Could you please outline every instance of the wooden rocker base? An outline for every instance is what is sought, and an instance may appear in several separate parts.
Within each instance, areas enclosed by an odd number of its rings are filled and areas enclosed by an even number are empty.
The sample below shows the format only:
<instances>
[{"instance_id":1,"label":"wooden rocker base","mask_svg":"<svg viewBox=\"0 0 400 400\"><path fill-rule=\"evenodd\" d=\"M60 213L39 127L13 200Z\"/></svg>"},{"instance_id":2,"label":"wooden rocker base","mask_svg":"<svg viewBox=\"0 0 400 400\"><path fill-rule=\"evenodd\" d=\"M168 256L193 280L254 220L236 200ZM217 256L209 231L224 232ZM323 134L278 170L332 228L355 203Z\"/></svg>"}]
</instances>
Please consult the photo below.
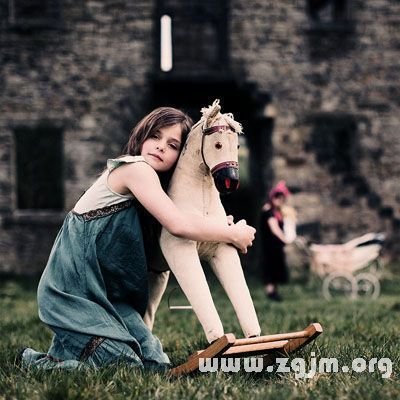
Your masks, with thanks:
<instances>
[{"instance_id":1,"label":"wooden rocker base","mask_svg":"<svg viewBox=\"0 0 400 400\"><path fill-rule=\"evenodd\" d=\"M312 323L302 331L268 335L252 338L248 338L236 339L232 333L226 334L217 340L205 349L196 352L190 356L186 362L170 370L168 374L176 377L194 372L199 369L200 358L218 358L239 357L262 356L264 361L264 365L271 365L275 362L276 357L285 356L303 347L312 341L324 331L319 323Z\"/></svg>"}]
</instances>

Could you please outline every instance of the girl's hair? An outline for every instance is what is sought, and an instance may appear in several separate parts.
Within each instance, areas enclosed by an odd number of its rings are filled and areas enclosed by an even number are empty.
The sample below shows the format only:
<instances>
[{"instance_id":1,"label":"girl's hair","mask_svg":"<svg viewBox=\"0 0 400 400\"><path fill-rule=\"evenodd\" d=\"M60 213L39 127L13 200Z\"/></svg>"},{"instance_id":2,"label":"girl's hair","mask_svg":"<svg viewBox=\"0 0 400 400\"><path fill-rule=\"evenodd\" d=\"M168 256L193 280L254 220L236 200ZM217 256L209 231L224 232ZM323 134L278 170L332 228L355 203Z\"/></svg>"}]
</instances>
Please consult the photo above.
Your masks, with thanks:
<instances>
[{"instance_id":1,"label":"girl's hair","mask_svg":"<svg viewBox=\"0 0 400 400\"><path fill-rule=\"evenodd\" d=\"M151 135L155 133L161 128L179 124L182 130L182 140L181 138L182 147L185 142L188 134L193 124L192 119L184 112L178 109L170 107L159 107L154 110L144 117L132 130L127 144L124 150L124 154L134 155L140 155L142 145Z\"/></svg>"},{"instance_id":2,"label":"girl's hair","mask_svg":"<svg viewBox=\"0 0 400 400\"><path fill-rule=\"evenodd\" d=\"M162 128L178 124L181 126L182 133L181 140L181 149L183 148L193 123L192 119L185 113L181 110L170 107L161 107L155 109L142 119L132 130L127 144L123 153L135 156L140 154L143 143L153 134ZM139 204L137 208L141 224L144 242L146 257L149 267L153 263L158 254L162 254L158 244L158 239L161 232L161 226L159 222ZM175 166L168 171L159 174L160 182L165 191L166 191L175 168Z\"/></svg>"}]
</instances>

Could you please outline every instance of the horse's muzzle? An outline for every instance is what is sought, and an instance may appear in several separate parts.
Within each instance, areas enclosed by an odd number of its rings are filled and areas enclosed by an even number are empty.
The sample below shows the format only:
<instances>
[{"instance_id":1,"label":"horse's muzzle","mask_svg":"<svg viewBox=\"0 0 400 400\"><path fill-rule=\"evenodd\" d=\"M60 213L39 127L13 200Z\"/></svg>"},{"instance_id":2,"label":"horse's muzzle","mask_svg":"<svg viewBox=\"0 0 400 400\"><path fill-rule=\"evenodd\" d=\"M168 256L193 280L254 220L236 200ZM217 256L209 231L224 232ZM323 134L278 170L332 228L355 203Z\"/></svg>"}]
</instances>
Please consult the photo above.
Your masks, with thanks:
<instances>
[{"instance_id":1,"label":"horse's muzzle","mask_svg":"<svg viewBox=\"0 0 400 400\"><path fill-rule=\"evenodd\" d=\"M233 192L238 189L239 185L239 170L237 162L226 162L218 165L214 167L211 171L217 190L222 194L227 194Z\"/></svg>"}]
</instances>

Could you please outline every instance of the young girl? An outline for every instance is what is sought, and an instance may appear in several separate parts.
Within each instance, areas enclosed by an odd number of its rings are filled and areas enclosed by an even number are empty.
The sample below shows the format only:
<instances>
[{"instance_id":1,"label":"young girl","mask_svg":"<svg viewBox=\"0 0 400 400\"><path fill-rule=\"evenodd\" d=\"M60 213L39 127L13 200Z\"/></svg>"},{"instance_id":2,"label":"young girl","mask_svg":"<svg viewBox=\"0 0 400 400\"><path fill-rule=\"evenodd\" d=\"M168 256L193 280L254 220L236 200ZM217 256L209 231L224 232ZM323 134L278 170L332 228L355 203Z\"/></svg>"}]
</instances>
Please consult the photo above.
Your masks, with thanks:
<instances>
[{"instance_id":1,"label":"young girl","mask_svg":"<svg viewBox=\"0 0 400 400\"><path fill-rule=\"evenodd\" d=\"M263 278L266 296L273 301L281 301L281 297L278 292L277 288L279 283L287 283L288 279L288 271L285 257L284 246L292 242L296 238L295 227L295 220L294 211L291 207L285 206L286 200L290 193L284 181L280 181L270 192L268 201L265 203L262 209L260 225L261 226L260 233L263 246ZM285 209L290 210L292 215L288 216L285 215Z\"/></svg>"},{"instance_id":2,"label":"young girl","mask_svg":"<svg viewBox=\"0 0 400 400\"><path fill-rule=\"evenodd\" d=\"M143 207L162 225L174 235L197 241L215 241L231 243L245 253L254 239L255 230L244 222L222 224L194 215L183 213L177 208L162 188L161 181L165 184L172 172L192 123L191 119L181 111L173 108L163 107L154 110L139 122L132 132L126 147L126 155L116 159L108 160L106 169L91 187L87 190L68 214L56 239L38 287L39 318L55 333L48 353L40 353L28 348L21 353L22 364L48 369L55 368L75 368L85 366L98 367L121 361L146 368L166 369L169 365L169 359L163 351L159 341L142 321L148 299L147 269L138 208Z\"/></svg>"}]
</instances>

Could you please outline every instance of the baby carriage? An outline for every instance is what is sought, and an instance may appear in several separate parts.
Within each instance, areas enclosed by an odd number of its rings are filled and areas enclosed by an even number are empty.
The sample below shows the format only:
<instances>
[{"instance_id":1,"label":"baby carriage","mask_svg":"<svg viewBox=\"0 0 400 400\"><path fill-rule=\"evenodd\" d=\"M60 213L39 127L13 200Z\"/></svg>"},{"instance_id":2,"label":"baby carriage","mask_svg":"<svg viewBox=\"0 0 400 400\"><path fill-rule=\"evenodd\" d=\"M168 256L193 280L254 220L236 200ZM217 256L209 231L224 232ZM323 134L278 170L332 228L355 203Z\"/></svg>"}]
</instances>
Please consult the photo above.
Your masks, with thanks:
<instances>
[{"instance_id":1,"label":"baby carriage","mask_svg":"<svg viewBox=\"0 0 400 400\"><path fill-rule=\"evenodd\" d=\"M385 237L383 233L368 233L346 243L330 245L312 244L308 249L308 253L310 257L310 262L311 272L322 279L322 290L324 298L329 299L343 295L350 298L365 297L376 299L380 293L380 283L378 277L378 272L381 268L380 263L380 256Z\"/></svg>"}]
</instances>

